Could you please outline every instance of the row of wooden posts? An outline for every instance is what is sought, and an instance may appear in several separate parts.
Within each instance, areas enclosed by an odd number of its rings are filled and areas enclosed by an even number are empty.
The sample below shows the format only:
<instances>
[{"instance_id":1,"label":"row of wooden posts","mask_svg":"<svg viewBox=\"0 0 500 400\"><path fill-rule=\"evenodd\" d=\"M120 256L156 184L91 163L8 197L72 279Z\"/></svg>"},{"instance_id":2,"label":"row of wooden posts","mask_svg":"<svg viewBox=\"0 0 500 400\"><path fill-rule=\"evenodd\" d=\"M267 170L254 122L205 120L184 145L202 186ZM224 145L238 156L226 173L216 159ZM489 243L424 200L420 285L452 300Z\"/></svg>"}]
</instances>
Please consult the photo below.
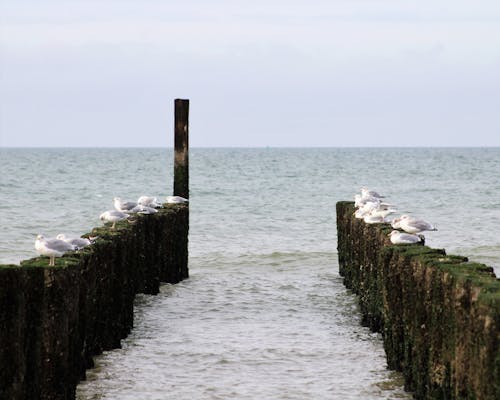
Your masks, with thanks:
<instances>
[{"instance_id":1,"label":"row of wooden posts","mask_svg":"<svg viewBox=\"0 0 500 400\"><path fill-rule=\"evenodd\" d=\"M189 206L185 204L170 204L151 216L137 217L134 224L125 224L119 229L113 231L105 227L95 228L100 239L90 247L59 260L57 267L49 267L46 261L39 257L24 261L19 265L0 265L0 400L74 400L77 383L85 377L85 370L93 365L93 356L120 346L120 340L127 336L133 326L133 308L135 295L139 293L158 294L161 282L176 283L188 277L188 252ZM174 150L174 195L189 198L188 151L188 130L189 100L175 99Z\"/></svg>"}]
</instances>

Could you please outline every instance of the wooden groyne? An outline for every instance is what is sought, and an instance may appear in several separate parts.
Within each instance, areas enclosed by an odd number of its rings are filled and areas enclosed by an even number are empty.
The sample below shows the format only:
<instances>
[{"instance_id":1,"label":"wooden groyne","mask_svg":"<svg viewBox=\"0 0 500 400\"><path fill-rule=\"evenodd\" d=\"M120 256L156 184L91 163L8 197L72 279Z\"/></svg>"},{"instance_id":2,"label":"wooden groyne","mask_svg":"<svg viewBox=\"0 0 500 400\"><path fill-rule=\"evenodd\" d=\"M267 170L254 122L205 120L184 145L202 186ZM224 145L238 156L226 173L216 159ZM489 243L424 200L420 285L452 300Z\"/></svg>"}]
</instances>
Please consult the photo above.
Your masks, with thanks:
<instances>
[{"instance_id":1,"label":"wooden groyne","mask_svg":"<svg viewBox=\"0 0 500 400\"><path fill-rule=\"evenodd\" d=\"M188 277L188 250L189 208L186 203L178 204L164 204L156 213L147 215L139 214L116 224L116 229L108 226L93 229L86 237L97 237L94 243L81 250L67 253L56 261L55 266L48 266L48 257L39 257L24 261L19 265L0 265L0 400L74 400L78 381L85 379L86 369L94 366L93 357L107 350L119 348L121 339L125 338L133 327L133 304L137 293L158 294L161 282L176 283ZM189 100L175 99L175 137L174 194L188 197L188 118Z\"/></svg>"},{"instance_id":2,"label":"wooden groyne","mask_svg":"<svg viewBox=\"0 0 500 400\"><path fill-rule=\"evenodd\" d=\"M338 202L337 208L338 253L340 269L345 285L358 295L364 325L382 333L389 368L403 372L406 390L412 391L416 399L500 399L500 282L495 276L491 267L468 261L465 257L449 255L442 249L433 249L423 245L392 245L388 236L392 229L388 224L368 224L352 215L355 210L353 202Z\"/></svg>"},{"instance_id":3,"label":"wooden groyne","mask_svg":"<svg viewBox=\"0 0 500 400\"><path fill-rule=\"evenodd\" d=\"M136 293L157 294L161 282L175 283L188 277L188 240L189 210L187 205L165 205L158 213L150 215L139 215L130 223L126 221L118 223L116 231L106 227L93 229L90 235L99 237L95 243L81 251L69 253L56 261L56 267L48 267L47 257L38 257L22 262L20 266L0 265L0 399L74 399L77 382L85 378L85 370L93 366L93 357L104 351L120 347L120 340L126 337L133 326L133 304Z\"/></svg>"}]
</instances>

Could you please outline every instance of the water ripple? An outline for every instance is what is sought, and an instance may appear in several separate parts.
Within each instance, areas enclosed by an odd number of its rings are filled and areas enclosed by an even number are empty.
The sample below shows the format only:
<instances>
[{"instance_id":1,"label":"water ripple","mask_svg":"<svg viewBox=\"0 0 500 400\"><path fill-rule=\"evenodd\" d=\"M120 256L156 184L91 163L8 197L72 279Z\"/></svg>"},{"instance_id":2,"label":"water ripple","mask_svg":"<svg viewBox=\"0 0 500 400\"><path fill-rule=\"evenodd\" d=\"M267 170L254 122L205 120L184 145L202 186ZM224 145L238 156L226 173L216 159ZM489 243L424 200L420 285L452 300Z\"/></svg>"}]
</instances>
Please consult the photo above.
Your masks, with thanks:
<instances>
[{"instance_id":1,"label":"water ripple","mask_svg":"<svg viewBox=\"0 0 500 400\"><path fill-rule=\"evenodd\" d=\"M140 295L136 309L136 327L120 349L97 358L97 368L88 372L88 380L79 385L78 399L93 399L96 393L102 393L101 399L130 399L140 393L149 399L217 399L221 398L256 399L301 399L360 398L383 399L410 398L386 366L380 336L360 326L355 297L346 290L331 266L330 253L319 255L302 254L294 263L289 263L287 271L253 263L242 263L241 257L220 259L228 268L218 270L216 262L206 264L202 258L191 259L192 278L176 286L165 285L151 303ZM284 254L273 258L287 260L290 255ZM305 259L312 259L314 264L304 263ZM245 258L254 261L258 256Z\"/></svg>"}]
</instances>

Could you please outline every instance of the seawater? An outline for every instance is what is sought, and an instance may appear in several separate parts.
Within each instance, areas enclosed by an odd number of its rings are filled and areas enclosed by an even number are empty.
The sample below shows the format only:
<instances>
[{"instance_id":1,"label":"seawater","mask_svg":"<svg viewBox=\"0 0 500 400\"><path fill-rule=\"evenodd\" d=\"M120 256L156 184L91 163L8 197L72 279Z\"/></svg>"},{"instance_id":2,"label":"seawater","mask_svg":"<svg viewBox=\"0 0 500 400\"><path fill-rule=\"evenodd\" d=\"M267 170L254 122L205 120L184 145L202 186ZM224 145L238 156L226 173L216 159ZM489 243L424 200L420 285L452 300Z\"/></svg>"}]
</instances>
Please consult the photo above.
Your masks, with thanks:
<instances>
[{"instance_id":1,"label":"seawater","mask_svg":"<svg viewBox=\"0 0 500 400\"><path fill-rule=\"evenodd\" d=\"M500 264L500 148L347 149L195 149L190 150L190 278L178 285L163 285L159 296L137 296L134 329L121 348L96 357L96 368L88 371L88 379L78 386L77 399L268 399L395 399L412 397L403 391L400 375L387 370L380 336L361 326L355 298L342 284L336 254L335 202L352 198L362 185L378 190L403 213L418 215L434 223L439 231L426 233L427 244L495 267L498 275ZM172 192L173 149L2 149L0 192L0 263L14 263L36 255L33 245L36 234L53 236L61 232L78 236L99 224L98 215L111 207L114 195L132 201L145 194L163 198Z\"/></svg>"}]
</instances>

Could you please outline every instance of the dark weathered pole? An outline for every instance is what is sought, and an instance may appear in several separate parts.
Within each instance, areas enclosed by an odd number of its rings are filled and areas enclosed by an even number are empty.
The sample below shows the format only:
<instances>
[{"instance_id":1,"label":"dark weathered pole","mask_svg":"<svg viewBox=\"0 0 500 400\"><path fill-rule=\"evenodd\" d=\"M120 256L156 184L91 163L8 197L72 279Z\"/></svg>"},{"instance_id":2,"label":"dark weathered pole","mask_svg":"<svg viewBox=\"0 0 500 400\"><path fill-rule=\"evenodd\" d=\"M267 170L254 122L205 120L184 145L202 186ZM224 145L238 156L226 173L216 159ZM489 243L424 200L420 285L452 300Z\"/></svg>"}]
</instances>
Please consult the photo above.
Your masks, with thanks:
<instances>
[{"instance_id":1,"label":"dark weathered pole","mask_svg":"<svg viewBox=\"0 0 500 400\"><path fill-rule=\"evenodd\" d=\"M175 99L175 142L174 147L175 151L174 168L174 195L189 198L189 162L188 151L189 147L188 142L188 138L189 100L179 99Z\"/></svg>"}]
</instances>

